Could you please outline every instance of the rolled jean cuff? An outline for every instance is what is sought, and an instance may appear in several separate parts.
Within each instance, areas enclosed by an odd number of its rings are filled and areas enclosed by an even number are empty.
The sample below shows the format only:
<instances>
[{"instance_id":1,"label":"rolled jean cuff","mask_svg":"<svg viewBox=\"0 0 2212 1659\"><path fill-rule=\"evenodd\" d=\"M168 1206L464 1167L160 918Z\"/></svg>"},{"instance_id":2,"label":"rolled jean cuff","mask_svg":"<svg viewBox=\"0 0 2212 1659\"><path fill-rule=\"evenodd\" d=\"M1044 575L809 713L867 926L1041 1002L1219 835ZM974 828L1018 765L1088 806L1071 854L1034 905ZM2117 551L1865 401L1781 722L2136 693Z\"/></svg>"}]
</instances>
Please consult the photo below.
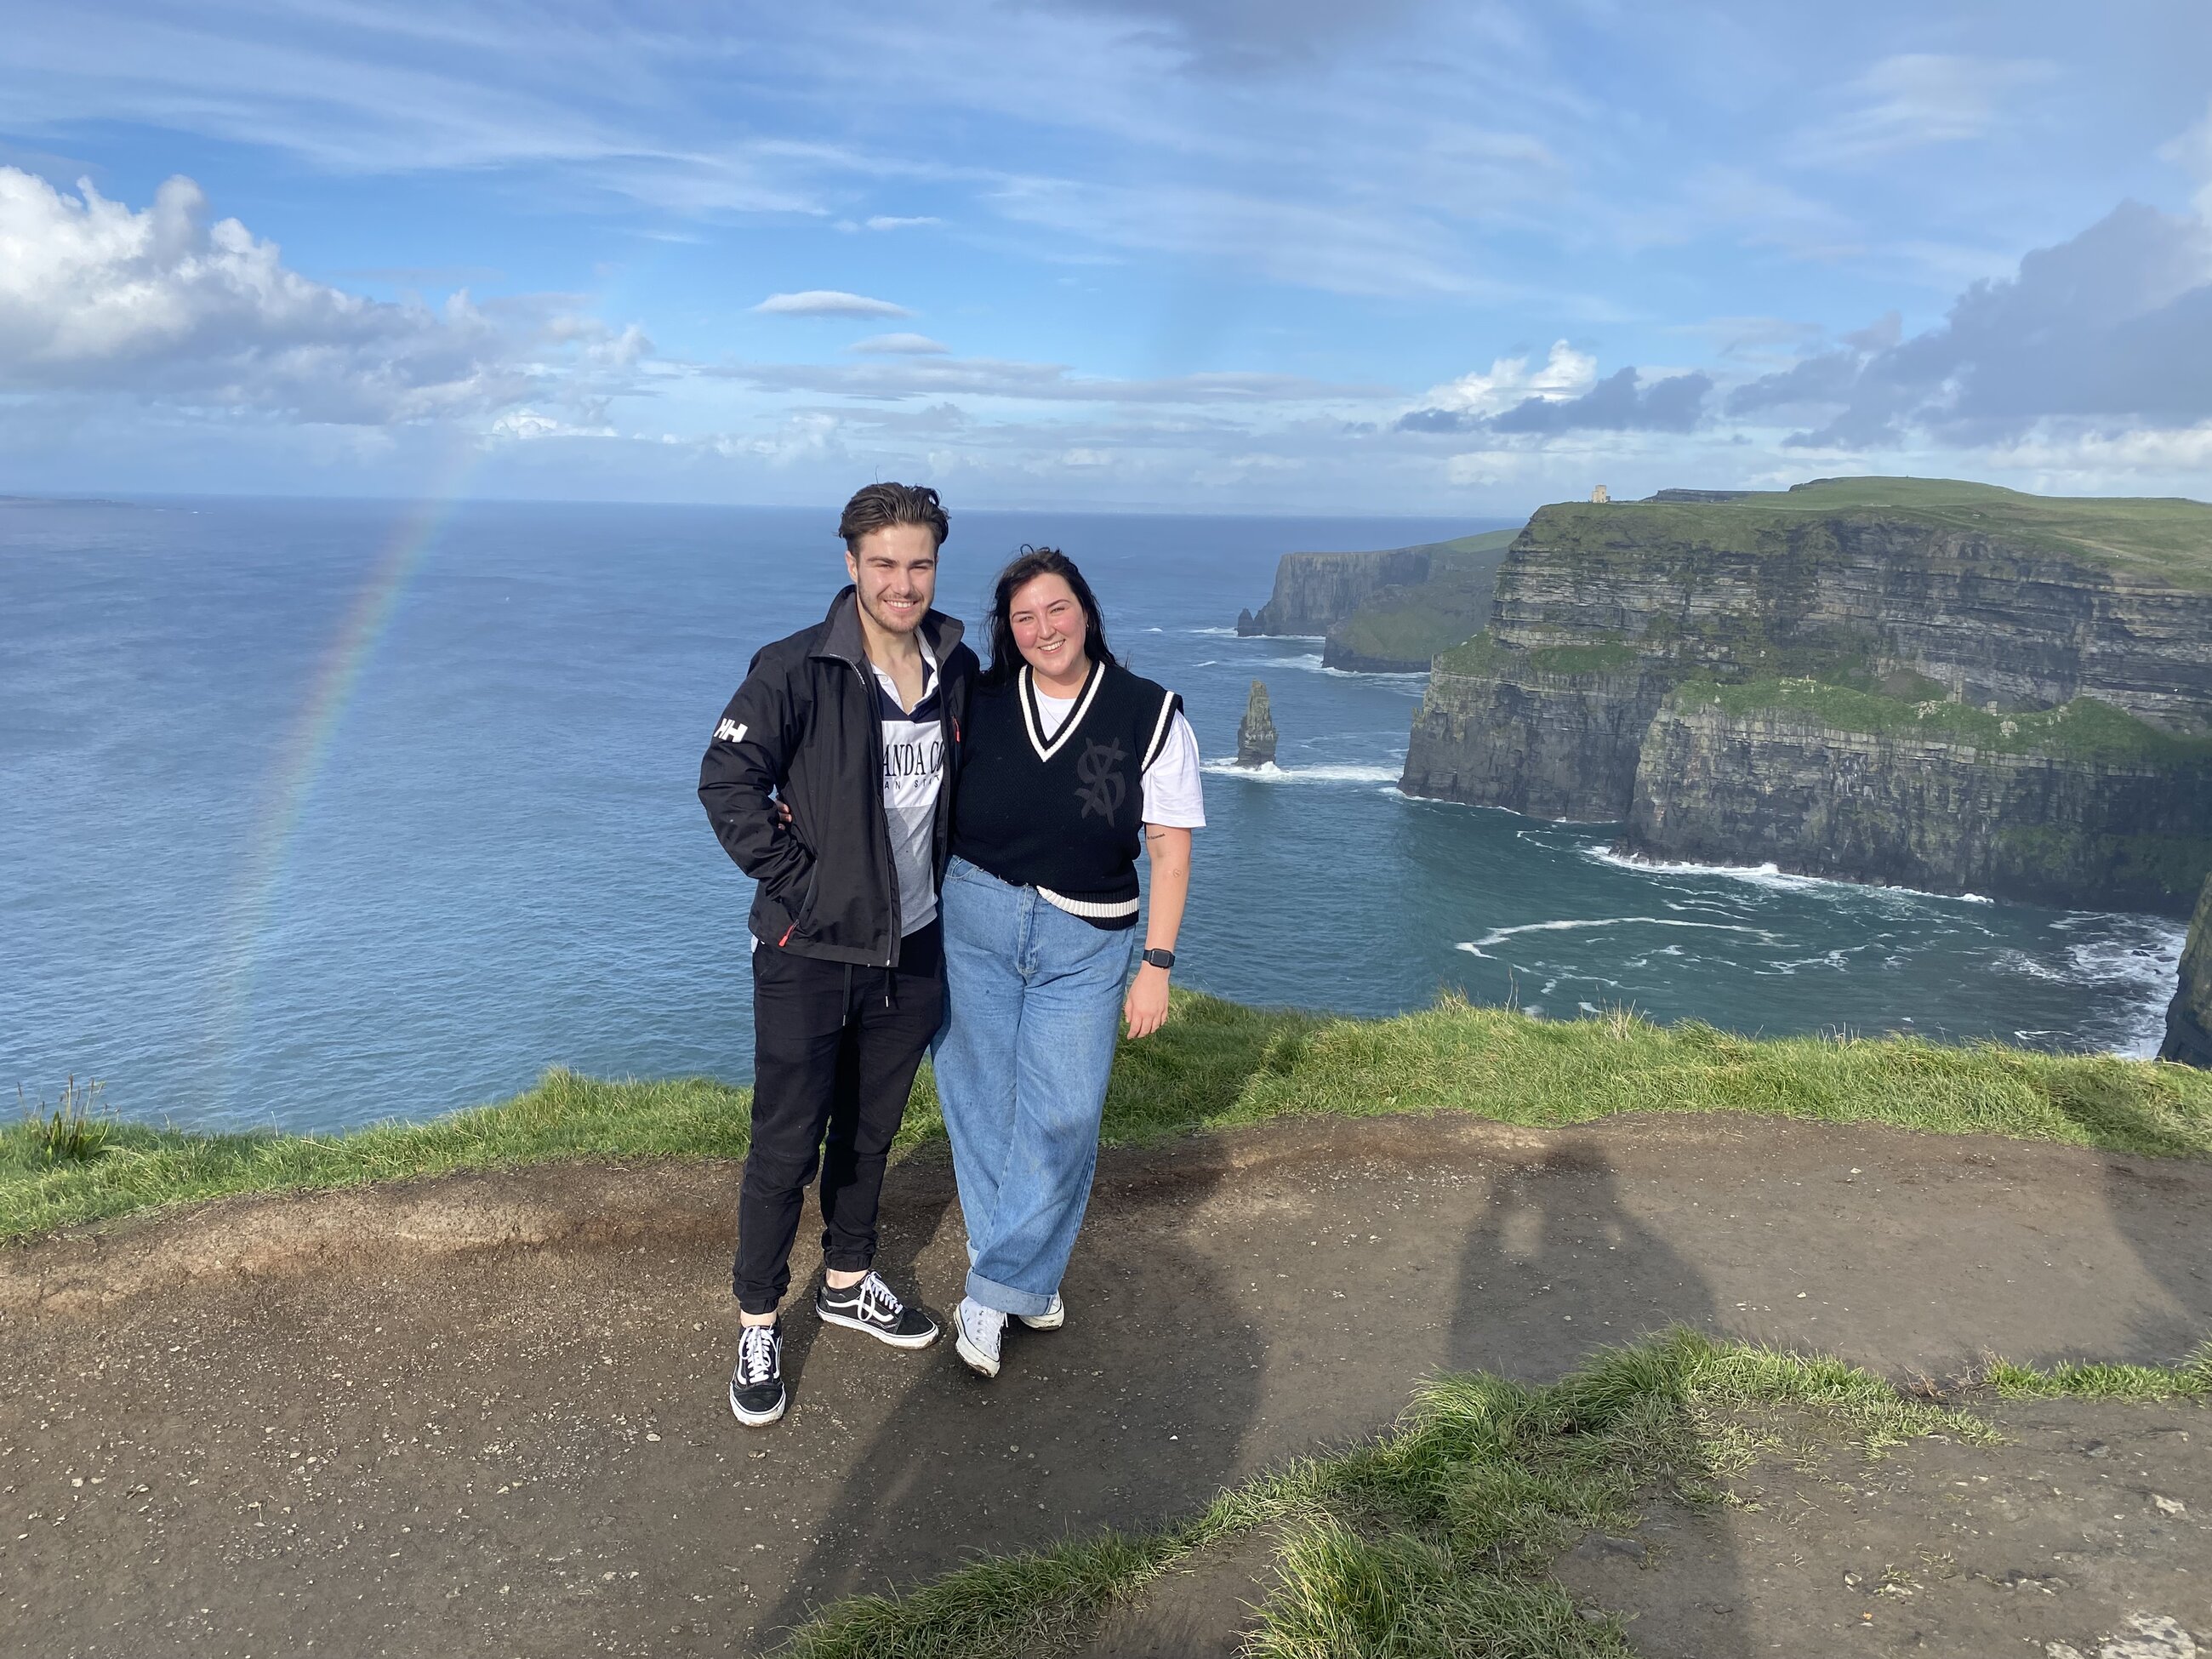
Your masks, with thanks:
<instances>
[{"instance_id":1,"label":"rolled jean cuff","mask_svg":"<svg viewBox=\"0 0 2212 1659\"><path fill-rule=\"evenodd\" d=\"M989 1279L971 1269L966 1279L966 1295L981 1305L1012 1316L1036 1317L1049 1310L1053 1296L1027 1291Z\"/></svg>"}]
</instances>

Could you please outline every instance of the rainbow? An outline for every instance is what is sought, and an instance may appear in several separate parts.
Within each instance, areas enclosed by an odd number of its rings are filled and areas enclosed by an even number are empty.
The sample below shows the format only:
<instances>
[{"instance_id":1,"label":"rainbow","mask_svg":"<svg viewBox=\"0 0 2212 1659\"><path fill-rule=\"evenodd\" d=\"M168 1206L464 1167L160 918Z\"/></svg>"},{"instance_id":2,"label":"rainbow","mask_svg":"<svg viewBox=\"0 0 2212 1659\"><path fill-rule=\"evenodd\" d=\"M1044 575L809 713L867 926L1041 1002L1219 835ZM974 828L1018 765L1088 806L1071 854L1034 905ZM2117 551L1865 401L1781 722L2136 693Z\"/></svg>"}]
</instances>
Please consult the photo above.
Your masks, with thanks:
<instances>
[{"instance_id":1,"label":"rainbow","mask_svg":"<svg viewBox=\"0 0 2212 1659\"><path fill-rule=\"evenodd\" d=\"M309 693L277 749L263 789L230 908L215 1048L222 1083L222 1109L234 1110L237 1062L251 1019L258 964L278 891L302 815L331 756L362 675L459 503L458 488L448 487L407 508L349 605L318 666ZM459 469L445 482L457 487Z\"/></svg>"}]
</instances>

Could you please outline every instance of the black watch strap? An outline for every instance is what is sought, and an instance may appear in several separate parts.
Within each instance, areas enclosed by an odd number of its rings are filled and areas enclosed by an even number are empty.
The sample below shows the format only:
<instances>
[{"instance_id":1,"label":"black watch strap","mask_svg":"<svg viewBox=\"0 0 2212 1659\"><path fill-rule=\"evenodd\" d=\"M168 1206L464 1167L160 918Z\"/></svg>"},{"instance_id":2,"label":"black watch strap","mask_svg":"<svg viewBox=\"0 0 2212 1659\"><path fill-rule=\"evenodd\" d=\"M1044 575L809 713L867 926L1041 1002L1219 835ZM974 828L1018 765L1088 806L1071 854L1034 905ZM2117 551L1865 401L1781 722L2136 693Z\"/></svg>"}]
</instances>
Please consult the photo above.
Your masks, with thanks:
<instances>
[{"instance_id":1,"label":"black watch strap","mask_svg":"<svg viewBox=\"0 0 2212 1659\"><path fill-rule=\"evenodd\" d=\"M1145 963L1165 969L1171 969L1175 963L1175 954L1171 950L1155 948L1146 948L1141 953L1141 959Z\"/></svg>"}]
</instances>

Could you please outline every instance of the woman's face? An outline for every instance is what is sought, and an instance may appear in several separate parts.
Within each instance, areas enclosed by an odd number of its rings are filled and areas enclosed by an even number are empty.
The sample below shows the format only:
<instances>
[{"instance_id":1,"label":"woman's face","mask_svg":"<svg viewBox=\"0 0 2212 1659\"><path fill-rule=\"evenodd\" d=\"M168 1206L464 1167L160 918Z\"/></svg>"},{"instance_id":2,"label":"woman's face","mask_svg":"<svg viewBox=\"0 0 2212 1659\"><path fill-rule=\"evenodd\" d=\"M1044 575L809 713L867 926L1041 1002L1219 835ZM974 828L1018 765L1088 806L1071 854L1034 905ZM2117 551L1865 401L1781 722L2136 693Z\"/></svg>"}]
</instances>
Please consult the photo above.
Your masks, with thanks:
<instances>
[{"instance_id":1,"label":"woman's face","mask_svg":"<svg viewBox=\"0 0 2212 1659\"><path fill-rule=\"evenodd\" d=\"M1053 680L1064 680L1088 671L1084 648L1087 630L1087 617L1066 579L1056 573L1046 573L1033 578L1014 591L1009 601L1009 622L1014 640L1024 658L1038 674Z\"/></svg>"}]
</instances>

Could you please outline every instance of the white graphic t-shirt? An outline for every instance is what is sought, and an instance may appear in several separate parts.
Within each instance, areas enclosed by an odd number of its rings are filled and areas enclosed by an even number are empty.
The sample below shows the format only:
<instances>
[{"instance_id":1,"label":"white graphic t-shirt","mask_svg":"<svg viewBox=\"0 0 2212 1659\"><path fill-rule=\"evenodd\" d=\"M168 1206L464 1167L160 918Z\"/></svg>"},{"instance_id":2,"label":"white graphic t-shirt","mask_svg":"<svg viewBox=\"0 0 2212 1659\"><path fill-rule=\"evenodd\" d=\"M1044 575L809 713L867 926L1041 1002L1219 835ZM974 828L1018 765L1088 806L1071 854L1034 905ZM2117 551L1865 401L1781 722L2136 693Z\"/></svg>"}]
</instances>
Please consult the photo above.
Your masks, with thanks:
<instances>
[{"instance_id":1,"label":"white graphic t-shirt","mask_svg":"<svg viewBox=\"0 0 2212 1659\"><path fill-rule=\"evenodd\" d=\"M925 647L923 693L911 711L901 708L895 682L881 667L871 663L876 684L884 757L883 803L899 882L902 932L909 934L936 919L938 906L933 855L933 825L945 758L937 665Z\"/></svg>"}]
</instances>

